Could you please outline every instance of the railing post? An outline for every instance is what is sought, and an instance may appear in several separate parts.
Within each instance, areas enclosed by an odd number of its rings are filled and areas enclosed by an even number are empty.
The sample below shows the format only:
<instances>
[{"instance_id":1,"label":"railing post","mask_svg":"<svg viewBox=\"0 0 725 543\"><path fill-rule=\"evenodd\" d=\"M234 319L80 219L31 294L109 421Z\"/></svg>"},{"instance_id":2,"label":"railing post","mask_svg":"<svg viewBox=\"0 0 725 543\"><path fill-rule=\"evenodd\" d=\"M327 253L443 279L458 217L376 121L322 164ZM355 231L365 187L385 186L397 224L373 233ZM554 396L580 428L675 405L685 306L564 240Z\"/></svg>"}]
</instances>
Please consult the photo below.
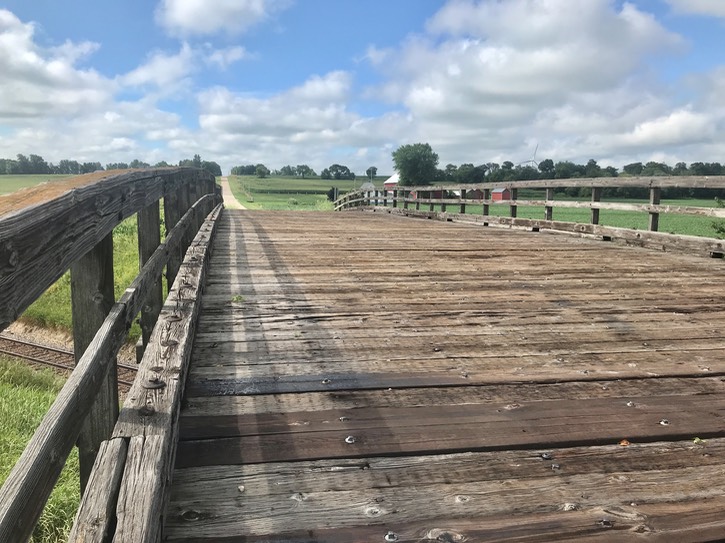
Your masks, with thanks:
<instances>
[{"instance_id":1,"label":"railing post","mask_svg":"<svg viewBox=\"0 0 725 543\"><path fill-rule=\"evenodd\" d=\"M379 193L378 189L375 189L374 196L374 204L376 207L379 206Z\"/></svg>"},{"instance_id":2,"label":"railing post","mask_svg":"<svg viewBox=\"0 0 725 543\"><path fill-rule=\"evenodd\" d=\"M433 212L434 210L435 212L435 205L433 201L433 193L432 191L428 191L427 194L429 202L429 211Z\"/></svg>"},{"instance_id":3,"label":"railing post","mask_svg":"<svg viewBox=\"0 0 725 543\"><path fill-rule=\"evenodd\" d=\"M600 208L591 207L591 224L595 225L599 225L600 215ZM592 204L597 203L601 201L601 197L602 191L601 187L592 187Z\"/></svg>"},{"instance_id":4,"label":"railing post","mask_svg":"<svg viewBox=\"0 0 725 543\"><path fill-rule=\"evenodd\" d=\"M159 203L158 201L138 212L138 243L140 268L142 268L160 244L160 218ZM156 281L149 297L143 304L140 322L142 333L142 343L140 352L137 348L137 361L141 361L138 355L142 355L145 348L148 344L151 333L161 311L163 300L161 277L160 275Z\"/></svg>"},{"instance_id":5,"label":"railing post","mask_svg":"<svg viewBox=\"0 0 725 543\"><path fill-rule=\"evenodd\" d=\"M409 200L410 195L410 191L406 190L404 190L403 193L403 205L404 209L408 209L409 205L408 198Z\"/></svg>"},{"instance_id":6,"label":"railing post","mask_svg":"<svg viewBox=\"0 0 725 543\"><path fill-rule=\"evenodd\" d=\"M466 209L466 205L465 201L467 192L466 189L461 189L461 197L460 212L461 214L465 214Z\"/></svg>"},{"instance_id":7,"label":"railing post","mask_svg":"<svg viewBox=\"0 0 725 543\"><path fill-rule=\"evenodd\" d=\"M483 200L484 200L482 212L484 217L488 217L490 213L490 206L489 202L491 197L491 190L489 189L484 189L483 192ZM488 223L483 223L486 224Z\"/></svg>"},{"instance_id":8,"label":"railing post","mask_svg":"<svg viewBox=\"0 0 725 543\"><path fill-rule=\"evenodd\" d=\"M393 192L392 206L393 208L397 208L398 200L398 189L394 189Z\"/></svg>"},{"instance_id":9,"label":"railing post","mask_svg":"<svg viewBox=\"0 0 725 543\"><path fill-rule=\"evenodd\" d=\"M661 197L661 187L650 187L650 205L659 205ZM651 211L649 213L649 231L658 231L659 219L659 213Z\"/></svg>"},{"instance_id":10,"label":"railing post","mask_svg":"<svg viewBox=\"0 0 725 543\"><path fill-rule=\"evenodd\" d=\"M545 221L553 221L553 206L549 205L545 205ZM555 194L554 188L546 188L546 194L545 198L547 202L552 202L554 199L554 192Z\"/></svg>"},{"instance_id":11,"label":"railing post","mask_svg":"<svg viewBox=\"0 0 725 543\"><path fill-rule=\"evenodd\" d=\"M387 189L384 188L383 191L383 207L387 207L387 197L388 193Z\"/></svg>"},{"instance_id":12,"label":"railing post","mask_svg":"<svg viewBox=\"0 0 725 543\"><path fill-rule=\"evenodd\" d=\"M178 182L175 180L166 184L164 195L164 211L166 236L169 233L182 217L180 202L180 196L178 188ZM180 250L176 250L174 254L170 255L166 268L166 274L167 286L169 290L175 279L181 264L181 256L184 253Z\"/></svg>"},{"instance_id":13,"label":"railing post","mask_svg":"<svg viewBox=\"0 0 725 543\"><path fill-rule=\"evenodd\" d=\"M447 209L447 207L446 203L442 201L441 204L441 212L443 212L445 213ZM444 190L441 190L441 198L442 200L446 198L447 196L446 192L448 192Z\"/></svg>"},{"instance_id":14,"label":"railing post","mask_svg":"<svg viewBox=\"0 0 725 543\"><path fill-rule=\"evenodd\" d=\"M511 218L516 218L517 216L517 205L511 203L510 208L510 214ZM517 200L517 196L518 190L517 188L512 188L510 192L511 194L511 201L514 202Z\"/></svg>"},{"instance_id":15,"label":"railing post","mask_svg":"<svg viewBox=\"0 0 725 543\"><path fill-rule=\"evenodd\" d=\"M74 348L75 361L78 363L115 303L113 257L113 236L111 232L91 250L71 266L71 296ZM117 384L117 370L115 361L109 365L109 372L99 386L98 394L84 423L78 440L81 494L85 488L99 448L102 442L110 437L118 417L119 407Z\"/></svg>"}]
</instances>

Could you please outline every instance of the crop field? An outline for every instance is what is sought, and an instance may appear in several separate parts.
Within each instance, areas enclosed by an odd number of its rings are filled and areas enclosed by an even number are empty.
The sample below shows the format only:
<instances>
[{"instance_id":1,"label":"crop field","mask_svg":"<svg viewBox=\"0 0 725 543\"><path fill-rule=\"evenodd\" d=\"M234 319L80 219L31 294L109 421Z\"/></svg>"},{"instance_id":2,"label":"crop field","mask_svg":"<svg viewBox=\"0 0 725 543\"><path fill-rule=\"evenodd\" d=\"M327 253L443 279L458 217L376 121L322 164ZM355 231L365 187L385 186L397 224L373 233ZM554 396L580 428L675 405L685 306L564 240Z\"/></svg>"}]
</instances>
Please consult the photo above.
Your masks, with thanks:
<instances>
[{"instance_id":1,"label":"crop field","mask_svg":"<svg viewBox=\"0 0 725 543\"><path fill-rule=\"evenodd\" d=\"M56 180L72 177L68 175L0 175L0 195L14 192L23 188L31 187L46 182L52 182Z\"/></svg>"}]
</instances>

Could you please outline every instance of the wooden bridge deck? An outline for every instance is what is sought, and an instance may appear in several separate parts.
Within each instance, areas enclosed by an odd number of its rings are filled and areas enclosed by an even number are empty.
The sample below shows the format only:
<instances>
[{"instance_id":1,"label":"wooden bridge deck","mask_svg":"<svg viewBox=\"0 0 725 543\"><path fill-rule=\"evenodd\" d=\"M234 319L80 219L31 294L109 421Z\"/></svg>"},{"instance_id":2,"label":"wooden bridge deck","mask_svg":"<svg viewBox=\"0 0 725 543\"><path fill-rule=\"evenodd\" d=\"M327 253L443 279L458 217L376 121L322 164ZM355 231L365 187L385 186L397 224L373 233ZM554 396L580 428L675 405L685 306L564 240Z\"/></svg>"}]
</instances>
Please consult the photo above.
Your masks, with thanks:
<instances>
[{"instance_id":1,"label":"wooden bridge deck","mask_svg":"<svg viewBox=\"0 0 725 543\"><path fill-rule=\"evenodd\" d=\"M165 530L168 541L362 542L611 540L706 541L725 537L725 346L725 304L722 261L655 252L555 234L522 232L363 213L320 214L225 211L216 238L181 416L180 439Z\"/></svg>"}]
</instances>

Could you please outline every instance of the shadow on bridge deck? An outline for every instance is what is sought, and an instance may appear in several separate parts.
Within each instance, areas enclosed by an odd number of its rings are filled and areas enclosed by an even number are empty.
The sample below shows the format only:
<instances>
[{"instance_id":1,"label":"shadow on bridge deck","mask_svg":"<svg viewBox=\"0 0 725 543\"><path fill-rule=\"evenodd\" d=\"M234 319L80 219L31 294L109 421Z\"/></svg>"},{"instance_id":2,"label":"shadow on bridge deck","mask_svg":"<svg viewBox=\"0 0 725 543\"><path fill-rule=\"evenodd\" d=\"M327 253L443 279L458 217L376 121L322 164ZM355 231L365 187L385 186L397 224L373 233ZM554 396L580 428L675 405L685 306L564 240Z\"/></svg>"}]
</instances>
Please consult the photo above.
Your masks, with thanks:
<instances>
[{"instance_id":1,"label":"shadow on bridge deck","mask_svg":"<svg viewBox=\"0 0 725 543\"><path fill-rule=\"evenodd\" d=\"M724 350L725 300L722 295L722 261L653 252L556 234L523 232L360 213L297 213L226 211L217 233L187 385L165 537L170 541L272 541L319 542L633 540L656 535L678 541L712 540L725 535L725 496Z\"/></svg>"}]
</instances>

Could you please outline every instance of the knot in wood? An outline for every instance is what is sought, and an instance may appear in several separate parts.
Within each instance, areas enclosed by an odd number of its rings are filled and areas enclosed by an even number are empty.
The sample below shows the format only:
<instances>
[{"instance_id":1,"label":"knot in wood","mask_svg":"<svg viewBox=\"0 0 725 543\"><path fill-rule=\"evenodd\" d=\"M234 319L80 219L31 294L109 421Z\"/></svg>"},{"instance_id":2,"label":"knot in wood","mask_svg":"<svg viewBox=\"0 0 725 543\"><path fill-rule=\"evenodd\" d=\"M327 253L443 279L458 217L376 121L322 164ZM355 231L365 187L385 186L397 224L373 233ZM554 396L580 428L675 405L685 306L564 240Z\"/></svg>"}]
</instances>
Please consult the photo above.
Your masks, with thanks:
<instances>
[{"instance_id":1,"label":"knot in wood","mask_svg":"<svg viewBox=\"0 0 725 543\"><path fill-rule=\"evenodd\" d=\"M152 377L145 382L143 386L146 389L159 389L165 387L166 383L162 380L157 377Z\"/></svg>"},{"instance_id":2,"label":"knot in wood","mask_svg":"<svg viewBox=\"0 0 725 543\"><path fill-rule=\"evenodd\" d=\"M394 532L390 531L385 534L384 539L387 542L395 542L399 540L399 539L398 535Z\"/></svg>"},{"instance_id":3,"label":"knot in wood","mask_svg":"<svg viewBox=\"0 0 725 543\"><path fill-rule=\"evenodd\" d=\"M426 534L426 538L430 541L434 541L448 543L458 543L463 542L467 539L463 535L457 532L447 529L432 529Z\"/></svg>"}]
</instances>

